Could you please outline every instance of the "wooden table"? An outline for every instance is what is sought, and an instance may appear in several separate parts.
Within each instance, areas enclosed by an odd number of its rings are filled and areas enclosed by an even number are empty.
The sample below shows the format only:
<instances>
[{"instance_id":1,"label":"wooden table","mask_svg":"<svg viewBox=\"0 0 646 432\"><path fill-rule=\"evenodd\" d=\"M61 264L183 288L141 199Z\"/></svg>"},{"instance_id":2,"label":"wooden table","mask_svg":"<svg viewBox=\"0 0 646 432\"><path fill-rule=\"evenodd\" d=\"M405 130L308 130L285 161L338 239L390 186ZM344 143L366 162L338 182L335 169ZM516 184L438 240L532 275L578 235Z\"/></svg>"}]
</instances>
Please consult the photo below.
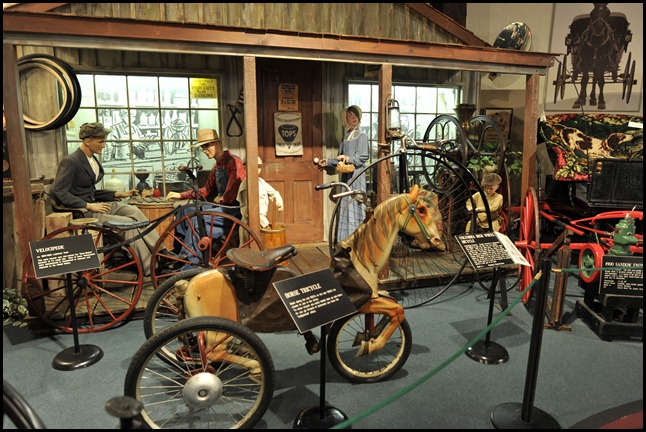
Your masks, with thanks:
<instances>
[{"instance_id":1,"label":"wooden table","mask_svg":"<svg viewBox=\"0 0 646 432\"><path fill-rule=\"evenodd\" d=\"M174 202L169 202L159 199L158 201L152 200L151 201L130 199L127 203L137 206L149 220L154 220L170 212L174 208L175 204ZM160 223L156 228L157 232L162 235L174 220L174 216L169 216ZM173 238L169 236L164 240L164 244L168 250L173 251Z\"/></svg>"}]
</instances>

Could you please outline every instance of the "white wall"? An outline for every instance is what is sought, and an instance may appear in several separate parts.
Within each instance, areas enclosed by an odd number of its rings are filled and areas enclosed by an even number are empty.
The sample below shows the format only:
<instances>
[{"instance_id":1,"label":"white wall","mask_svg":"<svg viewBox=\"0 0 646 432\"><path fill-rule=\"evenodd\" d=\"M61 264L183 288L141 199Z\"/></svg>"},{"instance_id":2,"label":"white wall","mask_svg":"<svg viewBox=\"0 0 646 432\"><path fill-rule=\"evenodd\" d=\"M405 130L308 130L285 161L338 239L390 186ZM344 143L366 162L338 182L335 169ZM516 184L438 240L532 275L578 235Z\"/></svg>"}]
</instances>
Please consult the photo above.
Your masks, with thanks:
<instances>
[{"instance_id":1,"label":"white wall","mask_svg":"<svg viewBox=\"0 0 646 432\"><path fill-rule=\"evenodd\" d=\"M555 3L481 3L467 3L467 20L466 27L480 38L493 45L497 35L507 24L518 21L527 24L532 33L532 40L531 51L550 53L551 35L553 34L554 10ZM516 90L525 90L525 77L517 75L500 75L493 81L488 78L488 74L482 74L481 89L484 93L491 95L490 91L500 90L512 93ZM553 93L554 89L552 85L546 86L547 78L542 76L540 80L539 108L540 113L545 101L554 97ZM637 38L643 39L643 33L635 30L641 27L641 23L632 23L632 20L642 20L643 13L638 16L628 17L633 27L633 40ZM633 88L633 92L642 90L643 74L634 78L640 83ZM643 116L643 104L638 112L631 112L630 114ZM564 52L555 52L561 60ZM589 9L592 10L592 2ZM612 3L609 7L612 11Z\"/></svg>"}]
</instances>

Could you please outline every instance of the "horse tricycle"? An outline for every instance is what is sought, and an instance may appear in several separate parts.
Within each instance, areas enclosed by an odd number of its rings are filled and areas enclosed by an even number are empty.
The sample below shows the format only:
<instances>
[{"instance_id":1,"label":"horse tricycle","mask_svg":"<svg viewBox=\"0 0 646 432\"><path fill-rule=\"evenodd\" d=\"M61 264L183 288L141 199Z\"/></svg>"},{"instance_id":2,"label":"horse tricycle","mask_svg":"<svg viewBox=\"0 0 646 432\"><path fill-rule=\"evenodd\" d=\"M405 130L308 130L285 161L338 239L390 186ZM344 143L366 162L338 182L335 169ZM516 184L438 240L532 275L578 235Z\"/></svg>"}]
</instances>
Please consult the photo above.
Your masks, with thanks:
<instances>
[{"instance_id":1,"label":"horse tricycle","mask_svg":"<svg viewBox=\"0 0 646 432\"><path fill-rule=\"evenodd\" d=\"M143 403L142 420L151 427L178 428L251 428L267 410L274 391L274 366L268 350L255 332L279 332L297 330L295 325L271 284L295 276L288 268L278 265L297 254L294 246L288 245L269 250L231 249L226 254L235 265L228 268L190 270L167 280L157 289L148 304L144 321L148 338L133 358L125 378L125 394ZM329 360L336 371L351 382L366 383L386 380L402 368L412 349L412 335L401 305L392 297L378 289L378 275L387 262L399 232L414 239L416 247L426 250L438 247L441 218L433 208L437 202L435 194L415 186L409 192L392 196L377 205L371 218L337 246L332 256L331 271L357 309L355 314L337 320L325 327ZM340 185L344 190L334 195L336 199L350 196L366 204L367 194L336 182L316 187L322 189ZM305 331L306 346L311 355L318 350L316 337Z\"/></svg>"}]
</instances>

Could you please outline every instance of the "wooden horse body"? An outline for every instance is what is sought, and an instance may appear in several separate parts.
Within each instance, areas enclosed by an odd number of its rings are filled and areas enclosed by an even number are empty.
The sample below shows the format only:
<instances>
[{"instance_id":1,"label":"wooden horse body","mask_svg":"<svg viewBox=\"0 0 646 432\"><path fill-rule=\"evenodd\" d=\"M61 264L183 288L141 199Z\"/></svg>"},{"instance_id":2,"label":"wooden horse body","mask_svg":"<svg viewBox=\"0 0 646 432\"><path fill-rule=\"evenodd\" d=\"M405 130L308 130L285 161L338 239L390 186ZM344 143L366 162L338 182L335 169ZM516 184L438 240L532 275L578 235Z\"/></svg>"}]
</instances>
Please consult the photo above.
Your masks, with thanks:
<instances>
[{"instance_id":1,"label":"wooden horse body","mask_svg":"<svg viewBox=\"0 0 646 432\"><path fill-rule=\"evenodd\" d=\"M359 313L372 314L384 314L390 317L390 323L377 338L362 343L358 355L366 354L382 348L386 342L404 318L404 308L391 298L378 292L378 275L385 266L396 238L400 230L414 238L413 244L422 249L445 250L441 237L441 215L437 208L437 197L425 191L421 192L416 184L409 193L395 196L385 201L376 207L373 217L358 228L351 236L339 243L340 247L349 248L352 263L371 288L372 292L369 300L359 308ZM189 317L208 316L224 317L244 324L255 311L249 311L249 305L242 305L237 295L234 283L218 268L198 275L185 285L185 292L181 295L185 312ZM263 294L261 313L271 309L267 304L267 296L273 296L272 302L287 314L274 289L270 287L256 287L267 291ZM249 326L254 331L278 332L286 330L283 326L277 325L278 319L275 315L267 317L267 323L256 328ZM240 314L243 309L251 313Z\"/></svg>"}]
</instances>

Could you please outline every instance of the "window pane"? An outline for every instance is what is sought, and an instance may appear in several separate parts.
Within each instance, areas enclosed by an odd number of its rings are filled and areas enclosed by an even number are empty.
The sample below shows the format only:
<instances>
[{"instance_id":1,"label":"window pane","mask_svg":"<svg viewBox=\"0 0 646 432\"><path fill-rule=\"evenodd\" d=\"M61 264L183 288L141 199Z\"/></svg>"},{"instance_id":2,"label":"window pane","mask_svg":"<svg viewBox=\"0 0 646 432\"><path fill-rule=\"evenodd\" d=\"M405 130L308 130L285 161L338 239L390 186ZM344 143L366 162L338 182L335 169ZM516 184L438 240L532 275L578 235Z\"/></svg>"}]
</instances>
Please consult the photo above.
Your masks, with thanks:
<instances>
[{"instance_id":1,"label":"window pane","mask_svg":"<svg viewBox=\"0 0 646 432\"><path fill-rule=\"evenodd\" d=\"M81 89L92 89L92 91L82 91L81 94L82 97L80 106L82 107L95 106L95 98L93 82L93 75L85 75L79 74L77 76Z\"/></svg>"},{"instance_id":2,"label":"window pane","mask_svg":"<svg viewBox=\"0 0 646 432\"><path fill-rule=\"evenodd\" d=\"M96 75L95 80L96 92L98 100L97 103L98 106L127 106L126 83L126 76ZM91 92L94 92L94 89L87 89ZM84 89L81 93L85 93Z\"/></svg>"}]
</instances>

